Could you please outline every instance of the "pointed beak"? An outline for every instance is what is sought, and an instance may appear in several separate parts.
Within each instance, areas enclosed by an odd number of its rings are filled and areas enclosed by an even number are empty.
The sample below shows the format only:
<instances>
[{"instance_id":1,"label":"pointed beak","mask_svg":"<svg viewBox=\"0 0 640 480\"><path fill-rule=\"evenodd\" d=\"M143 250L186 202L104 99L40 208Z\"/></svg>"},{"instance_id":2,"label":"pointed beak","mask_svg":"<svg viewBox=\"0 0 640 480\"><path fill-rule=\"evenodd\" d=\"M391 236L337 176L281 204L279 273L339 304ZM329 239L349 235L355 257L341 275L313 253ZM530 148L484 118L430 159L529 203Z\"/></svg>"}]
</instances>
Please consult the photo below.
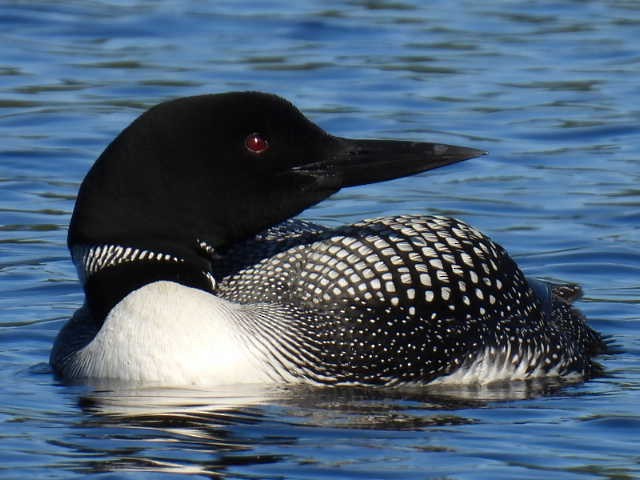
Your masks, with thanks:
<instances>
[{"instance_id":1,"label":"pointed beak","mask_svg":"<svg viewBox=\"0 0 640 480\"><path fill-rule=\"evenodd\" d=\"M344 187L368 184L407 176L459 162L486 154L486 152L480 150L443 144L388 140L358 140L334 137L335 141L335 148L328 158L316 162L295 167L298 172L323 177L330 176L339 183L340 187Z\"/></svg>"}]
</instances>

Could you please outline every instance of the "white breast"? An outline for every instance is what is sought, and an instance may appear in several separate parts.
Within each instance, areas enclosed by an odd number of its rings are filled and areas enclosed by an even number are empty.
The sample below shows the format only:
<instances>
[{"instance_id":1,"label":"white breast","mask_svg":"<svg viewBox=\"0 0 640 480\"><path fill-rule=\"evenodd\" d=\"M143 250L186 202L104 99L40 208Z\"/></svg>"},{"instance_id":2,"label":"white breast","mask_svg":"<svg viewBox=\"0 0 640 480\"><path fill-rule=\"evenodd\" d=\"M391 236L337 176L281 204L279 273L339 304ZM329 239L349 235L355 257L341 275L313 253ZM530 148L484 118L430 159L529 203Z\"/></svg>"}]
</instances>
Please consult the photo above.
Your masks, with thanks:
<instances>
[{"instance_id":1,"label":"white breast","mask_svg":"<svg viewBox=\"0 0 640 480\"><path fill-rule=\"evenodd\" d=\"M243 340L233 315L239 315L239 306L202 291L167 281L159 281L144 286L128 295L111 310L95 338L73 356L73 377L109 378L166 385L210 385L236 383L270 383L274 381L265 370L266 362L262 353Z\"/></svg>"}]
</instances>

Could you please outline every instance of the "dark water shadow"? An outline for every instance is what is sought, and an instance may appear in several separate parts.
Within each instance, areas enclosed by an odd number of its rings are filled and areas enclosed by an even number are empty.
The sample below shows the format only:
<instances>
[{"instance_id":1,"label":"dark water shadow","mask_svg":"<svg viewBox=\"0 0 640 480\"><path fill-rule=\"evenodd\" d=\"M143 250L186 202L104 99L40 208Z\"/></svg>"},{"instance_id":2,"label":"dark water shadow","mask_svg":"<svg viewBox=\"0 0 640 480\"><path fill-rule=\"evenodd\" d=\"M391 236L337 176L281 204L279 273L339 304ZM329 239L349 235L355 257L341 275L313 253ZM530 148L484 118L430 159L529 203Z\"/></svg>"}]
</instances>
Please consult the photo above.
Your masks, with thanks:
<instances>
[{"instance_id":1,"label":"dark water shadow","mask_svg":"<svg viewBox=\"0 0 640 480\"><path fill-rule=\"evenodd\" d=\"M64 447L82 454L82 463L69 461L67 469L83 473L144 471L151 472L203 474L211 478L223 478L236 469L288 461L301 446L313 442L331 441L332 437L365 444L383 435L400 436L477 424L474 413L491 405L560 393L568 383L548 379L531 381L498 383L486 386L455 386L384 388L339 387L334 388L299 386L273 387L242 385L201 389L157 388L108 383L93 385L76 399L83 413L74 427L76 442L65 442Z\"/></svg>"}]
</instances>

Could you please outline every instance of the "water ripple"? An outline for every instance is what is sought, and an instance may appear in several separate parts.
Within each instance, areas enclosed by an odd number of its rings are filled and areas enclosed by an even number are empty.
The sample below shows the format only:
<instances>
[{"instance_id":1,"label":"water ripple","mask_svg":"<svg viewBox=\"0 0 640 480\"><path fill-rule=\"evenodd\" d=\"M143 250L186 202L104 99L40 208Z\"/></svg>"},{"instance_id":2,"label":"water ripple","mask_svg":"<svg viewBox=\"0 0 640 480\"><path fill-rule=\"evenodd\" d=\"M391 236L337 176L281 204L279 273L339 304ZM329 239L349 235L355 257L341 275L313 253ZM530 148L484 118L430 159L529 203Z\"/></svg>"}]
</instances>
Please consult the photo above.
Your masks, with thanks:
<instances>
[{"instance_id":1,"label":"water ripple","mask_svg":"<svg viewBox=\"0 0 640 480\"><path fill-rule=\"evenodd\" d=\"M639 1L428 2L385 0L309 2L209 2L161 0L66 2L10 0L0 7L0 279L0 460L0 477L24 476L62 478L102 475L192 475L240 478L638 478L640 344L638 338L640 275L640 146L637 30ZM331 225L398 213L442 213L469 221L505 246L529 275L582 284L586 296L578 304L595 327L612 337L618 352L602 358L605 375L583 384L527 383L448 391L277 390L136 391L120 386L63 385L56 382L46 364L51 342L63 323L84 300L66 249L66 230L79 183L95 157L124 126L152 104L179 96L248 88L284 94L323 127L339 135L414 139L466 145L491 151L487 157L405 179L346 190L302 214L307 218Z\"/></svg>"}]
</instances>

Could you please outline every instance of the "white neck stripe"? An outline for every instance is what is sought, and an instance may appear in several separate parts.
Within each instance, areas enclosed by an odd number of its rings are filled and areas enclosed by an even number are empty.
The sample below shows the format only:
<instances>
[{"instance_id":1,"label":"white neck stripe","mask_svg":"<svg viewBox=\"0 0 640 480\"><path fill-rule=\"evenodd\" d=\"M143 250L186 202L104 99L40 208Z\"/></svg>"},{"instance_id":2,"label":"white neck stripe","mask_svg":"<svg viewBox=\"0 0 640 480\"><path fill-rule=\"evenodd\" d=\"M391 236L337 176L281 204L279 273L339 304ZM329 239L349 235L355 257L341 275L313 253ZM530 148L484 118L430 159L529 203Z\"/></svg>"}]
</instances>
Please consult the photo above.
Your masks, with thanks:
<instances>
[{"instance_id":1,"label":"white neck stripe","mask_svg":"<svg viewBox=\"0 0 640 480\"><path fill-rule=\"evenodd\" d=\"M181 263L185 260L170 254L144 249L106 244L108 245L86 246L76 246L72 248L72 259L77 268L80 280L84 284L90 276L106 268L116 266L122 264L137 261L168 262Z\"/></svg>"}]
</instances>

